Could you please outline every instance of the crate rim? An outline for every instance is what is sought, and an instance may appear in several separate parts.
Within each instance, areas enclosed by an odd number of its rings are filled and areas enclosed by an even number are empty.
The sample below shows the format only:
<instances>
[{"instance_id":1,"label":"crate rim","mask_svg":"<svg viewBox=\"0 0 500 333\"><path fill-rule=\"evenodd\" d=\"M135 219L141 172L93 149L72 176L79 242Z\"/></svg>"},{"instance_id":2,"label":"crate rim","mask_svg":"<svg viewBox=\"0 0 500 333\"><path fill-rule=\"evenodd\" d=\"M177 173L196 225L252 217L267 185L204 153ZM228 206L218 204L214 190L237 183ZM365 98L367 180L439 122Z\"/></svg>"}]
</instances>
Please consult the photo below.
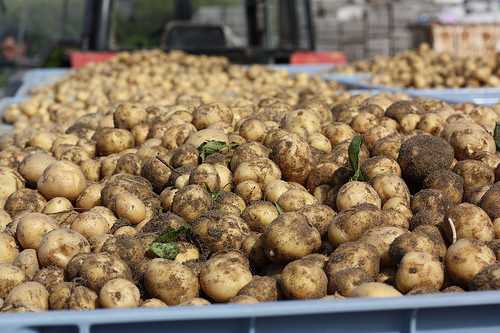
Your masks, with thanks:
<instances>
[{"instance_id":1,"label":"crate rim","mask_svg":"<svg viewBox=\"0 0 500 333\"><path fill-rule=\"evenodd\" d=\"M68 325L92 325L99 324L162 321L218 319L229 319L304 315L382 311L413 310L432 308L475 306L500 304L500 295L498 291L481 291L477 292L426 295L417 295L386 298L367 298L336 300L317 300L266 302L257 304L244 305L240 304L214 304L206 306L181 306L162 308L101 309L85 311L66 310L25 313L10 313L0 314L0 327L23 327L37 325L63 326Z\"/></svg>"}]
</instances>

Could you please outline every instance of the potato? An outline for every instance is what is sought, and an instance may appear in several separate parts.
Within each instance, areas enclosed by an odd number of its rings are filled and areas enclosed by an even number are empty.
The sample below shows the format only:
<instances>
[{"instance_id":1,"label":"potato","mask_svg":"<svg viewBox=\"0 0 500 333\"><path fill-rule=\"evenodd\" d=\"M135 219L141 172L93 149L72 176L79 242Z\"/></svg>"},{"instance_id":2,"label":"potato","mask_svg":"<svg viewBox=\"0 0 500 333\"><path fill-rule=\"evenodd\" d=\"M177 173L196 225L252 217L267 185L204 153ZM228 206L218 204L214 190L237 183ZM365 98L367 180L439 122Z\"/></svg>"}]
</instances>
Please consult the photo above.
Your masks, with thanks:
<instances>
[{"instance_id":1,"label":"potato","mask_svg":"<svg viewBox=\"0 0 500 333\"><path fill-rule=\"evenodd\" d=\"M6 233L0 233L0 264L12 264L19 253L15 239L11 236Z\"/></svg>"},{"instance_id":2,"label":"potato","mask_svg":"<svg viewBox=\"0 0 500 333\"><path fill-rule=\"evenodd\" d=\"M423 183L423 187L429 189L433 189L441 191L448 199L448 200L454 204L458 204L462 202L463 195L464 189L464 180L462 176L455 173L449 170L444 169L440 169L435 171L431 173L425 178Z\"/></svg>"},{"instance_id":3,"label":"potato","mask_svg":"<svg viewBox=\"0 0 500 333\"><path fill-rule=\"evenodd\" d=\"M443 222L443 229L449 241L453 242L453 233L455 233L456 239L460 239L465 238L470 239L474 239L482 241L490 241L495 238L495 234L493 225L487 214L480 208L472 204L467 203L463 203L448 210L447 215L447 219L452 219ZM453 223L454 231L451 228L450 223Z\"/></svg>"},{"instance_id":4,"label":"potato","mask_svg":"<svg viewBox=\"0 0 500 333\"><path fill-rule=\"evenodd\" d=\"M142 163L140 159L136 154L132 153L123 153L117 161L116 166L114 172L116 174L121 173L125 173L135 175L140 175L142 167Z\"/></svg>"},{"instance_id":5,"label":"potato","mask_svg":"<svg viewBox=\"0 0 500 333\"><path fill-rule=\"evenodd\" d=\"M164 189L169 182L172 175L171 169L160 160L157 155L156 155L146 160L142 167L141 174L146 179L150 182L157 193Z\"/></svg>"},{"instance_id":6,"label":"potato","mask_svg":"<svg viewBox=\"0 0 500 333\"><path fill-rule=\"evenodd\" d=\"M211 304L209 301L203 298L197 297L190 299L179 304L179 305L184 306L203 306Z\"/></svg>"},{"instance_id":7,"label":"potato","mask_svg":"<svg viewBox=\"0 0 500 333\"><path fill-rule=\"evenodd\" d=\"M64 270L58 267L54 266L48 266L50 267L45 267L38 270L32 280L40 283L45 286L46 289L51 293L57 285L64 282Z\"/></svg>"},{"instance_id":8,"label":"potato","mask_svg":"<svg viewBox=\"0 0 500 333\"><path fill-rule=\"evenodd\" d=\"M90 184L81 192L79 196L76 200L75 205L78 208L87 209L91 209L101 204L101 192L104 187L104 184L95 183L97 184Z\"/></svg>"},{"instance_id":9,"label":"potato","mask_svg":"<svg viewBox=\"0 0 500 333\"><path fill-rule=\"evenodd\" d=\"M322 134L326 136L330 141L332 146L334 146L341 142L352 139L355 135L355 131L348 125L343 123L338 122L334 122L323 127Z\"/></svg>"},{"instance_id":10,"label":"potato","mask_svg":"<svg viewBox=\"0 0 500 333\"><path fill-rule=\"evenodd\" d=\"M271 261L278 262L288 262L302 257L318 250L321 245L321 236L316 228L309 224L306 217L298 213L293 212L282 214L270 224L263 235L263 238L266 254Z\"/></svg>"},{"instance_id":11,"label":"potato","mask_svg":"<svg viewBox=\"0 0 500 333\"><path fill-rule=\"evenodd\" d=\"M0 298L5 298L10 292L13 288L22 283L27 279L24 271L20 268L11 264L0 264Z\"/></svg>"},{"instance_id":12,"label":"potato","mask_svg":"<svg viewBox=\"0 0 500 333\"><path fill-rule=\"evenodd\" d=\"M12 222L12 220L10 216L5 210L1 209L0 210L0 232L3 232L7 226L8 224Z\"/></svg>"},{"instance_id":13,"label":"potato","mask_svg":"<svg viewBox=\"0 0 500 333\"><path fill-rule=\"evenodd\" d=\"M374 156L364 161L361 167L363 174L370 180L379 175L394 174L392 175L401 176L401 170L399 164L395 160L382 156Z\"/></svg>"},{"instance_id":14,"label":"potato","mask_svg":"<svg viewBox=\"0 0 500 333\"><path fill-rule=\"evenodd\" d=\"M45 214L53 214L70 211L73 210L73 206L71 202L67 199L62 197L55 197L48 201L42 212Z\"/></svg>"},{"instance_id":15,"label":"potato","mask_svg":"<svg viewBox=\"0 0 500 333\"><path fill-rule=\"evenodd\" d=\"M362 236L365 231L380 225L384 224L384 215L382 211L374 206L369 204L362 204L353 208L342 211L333 219L328 228L328 239L332 245L337 246L344 243L358 240Z\"/></svg>"},{"instance_id":16,"label":"potato","mask_svg":"<svg viewBox=\"0 0 500 333\"><path fill-rule=\"evenodd\" d=\"M246 180L238 183L235 189L235 193L242 198L248 204L261 200L263 197L261 186L256 182L252 180Z\"/></svg>"},{"instance_id":17,"label":"potato","mask_svg":"<svg viewBox=\"0 0 500 333\"><path fill-rule=\"evenodd\" d=\"M219 129L207 128L191 133L185 143L191 145L195 147L199 147L202 143L213 140L217 141L221 141L226 143L230 143L228 137L225 132Z\"/></svg>"},{"instance_id":18,"label":"potato","mask_svg":"<svg viewBox=\"0 0 500 333\"><path fill-rule=\"evenodd\" d=\"M21 269L24 273L27 279L31 280L35 274L39 269L39 265L36 250L32 249L26 249L19 253L15 259L13 264Z\"/></svg>"},{"instance_id":19,"label":"potato","mask_svg":"<svg viewBox=\"0 0 500 333\"><path fill-rule=\"evenodd\" d=\"M341 296L349 297L354 289L358 286L364 283L369 282L373 282L373 278L366 272L362 269L358 268L349 268L336 272L328 276L329 283L328 288L329 293L340 293Z\"/></svg>"},{"instance_id":20,"label":"potato","mask_svg":"<svg viewBox=\"0 0 500 333\"><path fill-rule=\"evenodd\" d=\"M446 196L442 192L438 190L429 189L425 189L420 191L414 195L411 201L411 208L414 213L423 212L427 211L427 212L443 214L447 211L451 204Z\"/></svg>"},{"instance_id":21,"label":"potato","mask_svg":"<svg viewBox=\"0 0 500 333\"><path fill-rule=\"evenodd\" d=\"M162 259L154 259L147 264L144 276L144 284L148 293L169 305L177 305L187 301L198 296L199 290L199 283L197 278L191 269L179 263L173 261Z\"/></svg>"},{"instance_id":22,"label":"potato","mask_svg":"<svg viewBox=\"0 0 500 333\"><path fill-rule=\"evenodd\" d=\"M117 216L126 220L133 224L137 224L141 222L146 216L146 208L142 201L136 196L132 194L127 192L123 192L116 195L115 211Z\"/></svg>"},{"instance_id":23,"label":"potato","mask_svg":"<svg viewBox=\"0 0 500 333\"><path fill-rule=\"evenodd\" d=\"M180 216L186 220L186 221L191 222L202 215L204 212L208 211L212 204L212 199L209 194L202 186L198 185L188 185L181 189L175 194L172 205L172 211Z\"/></svg>"},{"instance_id":24,"label":"potato","mask_svg":"<svg viewBox=\"0 0 500 333\"><path fill-rule=\"evenodd\" d=\"M366 231L361 238L361 241L363 241L374 246L377 250L380 257L380 262L382 266L391 266L392 262L389 251L391 245L394 240L401 235L407 232L405 229L392 226L378 226L380 227L375 227Z\"/></svg>"},{"instance_id":25,"label":"potato","mask_svg":"<svg viewBox=\"0 0 500 333\"><path fill-rule=\"evenodd\" d=\"M248 296L252 297L256 299L260 302L264 302L277 301L279 296L279 290L276 279L266 276L260 276L254 275L251 281L247 284L239 291L237 296Z\"/></svg>"},{"instance_id":26,"label":"potato","mask_svg":"<svg viewBox=\"0 0 500 333\"><path fill-rule=\"evenodd\" d=\"M113 121L116 128L127 129L131 129L135 126L146 120L147 113L144 108L137 104L127 103L119 104L113 113Z\"/></svg>"},{"instance_id":27,"label":"potato","mask_svg":"<svg viewBox=\"0 0 500 333\"><path fill-rule=\"evenodd\" d=\"M326 275L322 267L311 261L303 259L299 259L291 262L285 266L281 274L281 286L286 297L290 299L311 299L320 298L326 296L328 280Z\"/></svg>"},{"instance_id":28,"label":"potato","mask_svg":"<svg viewBox=\"0 0 500 333\"><path fill-rule=\"evenodd\" d=\"M270 201L271 202L276 203L282 194L291 189L291 185L287 182L282 180L277 179L270 182L265 186L264 191L265 196L266 200Z\"/></svg>"},{"instance_id":29,"label":"potato","mask_svg":"<svg viewBox=\"0 0 500 333\"><path fill-rule=\"evenodd\" d=\"M125 279L117 278L109 281L102 287L99 293L99 302L102 307L107 308L122 308L135 307L139 306L140 302L140 292L138 288L131 282Z\"/></svg>"},{"instance_id":30,"label":"potato","mask_svg":"<svg viewBox=\"0 0 500 333\"><path fill-rule=\"evenodd\" d=\"M393 287L389 285L383 283L375 282L366 282L356 287L351 293L351 297L374 297L378 298L402 296L402 294Z\"/></svg>"},{"instance_id":31,"label":"potato","mask_svg":"<svg viewBox=\"0 0 500 333\"><path fill-rule=\"evenodd\" d=\"M480 152L487 152L494 153L496 150L495 143L492 136L482 128L470 127L468 128L455 130L451 136L449 141L455 152L455 155L458 160L471 159L476 154Z\"/></svg>"},{"instance_id":32,"label":"potato","mask_svg":"<svg viewBox=\"0 0 500 333\"><path fill-rule=\"evenodd\" d=\"M272 181L281 179L281 170L274 162L267 158L256 158L250 161L246 161L239 164L234 171L233 178L235 185L245 181L253 181L260 184L264 185L264 186Z\"/></svg>"},{"instance_id":33,"label":"potato","mask_svg":"<svg viewBox=\"0 0 500 333\"><path fill-rule=\"evenodd\" d=\"M84 212L75 217L71 224L71 229L77 232L83 236L88 239L104 235L110 231L110 226L105 218L99 214L91 211Z\"/></svg>"},{"instance_id":34,"label":"potato","mask_svg":"<svg viewBox=\"0 0 500 333\"><path fill-rule=\"evenodd\" d=\"M16 237L18 241L24 249L33 249L37 250L41 243L43 237L49 232L58 228L59 227L55 220L51 217L47 215L40 213L28 213L22 215L19 219L16 231Z\"/></svg>"},{"instance_id":35,"label":"potato","mask_svg":"<svg viewBox=\"0 0 500 333\"><path fill-rule=\"evenodd\" d=\"M66 282L60 284L55 287L49 297L49 306L51 310L93 310L97 308L99 304L98 301L98 295L90 289L75 283Z\"/></svg>"},{"instance_id":36,"label":"potato","mask_svg":"<svg viewBox=\"0 0 500 333\"><path fill-rule=\"evenodd\" d=\"M381 200L379 196L373 187L367 183L362 182L358 181L350 181L342 186L339 190L337 195L336 204L339 211L342 211L356 206L362 204L371 204L379 208L381 207Z\"/></svg>"},{"instance_id":37,"label":"potato","mask_svg":"<svg viewBox=\"0 0 500 333\"><path fill-rule=\"evenodd\" d=\"M406 253L415 251L418 252L423 252L428 253L434 255L438 255L439 253L435 243L425 234L421 233L413 232L409 232L401 235L394 239L389 248L389 253L393 263L398 264Z\"/></svg>"},{"instance_id":38,"label":"potato","mask_svg":"<svg viewBox=\"0 0 500 333\"><path fill-rule=\"evenodd\" d=\"M402 259L399 265L396 275L396 286L399 291L406 293L417 287L424 287L440 290L444 282L444 269L442 264L437 257L433 257L431 254L423 252L408 252Z\"/></svg>"},{"instance_id":39,"label":"potato","mask_svg":"<svg viewBox=\"0 0 500 333\"><path fill-rule=\"evenodd\" d=\"M81 261L80 267L76 266L73 270L73 275L76 270L78 276L81 278L82 284L91 289L97 292L109 281L113 279L121 279L132 280L132 274L130 269L126 263L117 256L112 255L108 253L99 253L94 255L84 256Z\"/></svg>"},{"instance_id":40,"label":"potato","mask_svg":"<svg viewBox=\"0 0 500 333\"><path fill-rule=\"evenodd\" d=\"M317 204L316 198L305 190L295 189L290 189L282 194L279 198L277 204L283 211L288 212L301 210L303 208L308 205L312 205Z\"/></svg>"},{"instance_id":41,"label":"potato","mask_svg":"<svg viewBox=\"0 0 500 333\"><path fill-rule=\"evenodd\" d=\"M486 245L479 240L460 239L449 247L445 259L445 265L449 278L458 285L463 287L467 287L477 273L488 266L495 263L496 258L492 250Z\"/></svg>"},{"instance_id":42,"label":"potato","mask_svg":"<svg viewBox=\"0 0 500 333\"><path fill-rule=\"evenodd\" d=\"M45 287L41 284L37 282L29 281L20 284L13 288L5 299L5 305L9 306L20 307L24 307L32 311L43 311L48 310L48 305L49 293Z\"/></svg>"},{"instance_id":43,"label":"potato","mask_svg":"<svg viewBox=\"0 0 500 333\"><path fill-rule=\"evenodd\" d=\"M140 307L151 308L167 307L168 305L159 299L155 298L145 299L141 304Z\"/></svg>"},{"instance_id":44,"label":"potato","mask_svg":"<svg viewBox=\"0 0 500 333\"><path fill-rule=\"evenodd\" d=\"M271 203L267 201L257 201L246 207L241 216L251 230L257 232L264 232L269 224L276 219L279 215L277 208Z\"/></svg>"},{"instance_id":45,"label":"potato","mask_svg":"<svg viewBox=\"0 0 500 333\"><path fill-rule=\"evenodd\" d=\"M96 146L97 154L100 156L106 156L115 153L119 153L129 148L134 147L135 143L134 136L128 131L124 129L105 128L95 133Z\"/></svg>"},{"instance_id":46,"label":"potato","mask_svg":"<svg viewBox=\"0 0 500 333\"><path fill-rule=\"evenodd\" d=\"M227 215L217 211L211 211L206 213L194 221L192 223L192 233L205 248L211 252L217 252L225 250L239 250L244 240L248 235L250 231L247 225L243 219L236 215Z\"/></svg>"},{"instance_id":47,"label":"potato","mask_svg":"<svg viewBox=\"0 0 500 333\"><path fill-rule=\"evenodd\" d=\"M102 206L96 206L92 208L91 207L90 212L96 213L102 216L107 222L109 226L109 228L112 228L115 223L117 222L117 218L109 208Z\"/></svg>"},{"instance_id":48,"label":"potato","mask_svg":"<svg viewBox=\"0 0 500 333\"><path fill-rule=\"evenodd\" d=\"M394 134L385 137L374 142L372 147L371 152L373 156L383 156L389 158L393 160L397 160L403 139L399 134Z\"/></svg>"},{"instance_id":49,"label":"potato","mask_svg":"<svg viewBox=\"0 0 500 333\"><path fill-rule=\"evenodd\" d=\"M447 169L451 166L454 156L452 146L442 139L428 135L417 135L408 139L402 143L398 158L398 162L401 168L403 177L409 184L411 188L413 184L418 185L432 172L441 169Z\"/></svg>"},{"instance_id":50,"label":"potato","mask_svg":"<svg viewBox=\"0 0 500 333\"><path fill-rule=\"evenodd\" d=\"M5 203L4 209L12 218L19 214L26 211L33 212L41 212L46 205L46 201L44 197L40 194L37 191L25 188L16 191L10 195L8 197Z\"/></svg>"},{"instance_id":51,"label":"potato","mask_svg":"<svg viewBox=\"0 0 500 333\"><path fill-rule=\"evenodd\" d=\"M322 237L326 235L328 231L329 226L335 217L336 215L335 211L328 206L324 205L306 205L301 209L300 213L305 216L307 220L310 224L316 228Z\"/></svg>"},{"instance_id":52,"label":"potato","mask_svg":"<svg viewBox=\"0 0 500 333\"><path fill-rule=\"evenodd\" d=\"M470 290L497 290L500 288L499 273L500 264L496 263L484 268L476 274L472 280L470 281L469 286Z\"/></svg>"},{"instance_id":53,"label":"potato","mask_svg":"<svg viewBox=\"0 0 500 333\"><path fill-rule=\"evenodd\" d=\"M90 252L90 246L85 237L75 231L59 228L51 231L44 235L37 250L39 261L42 266L54 265L59 267L64 268L72 257L77 254L83 252Z\"/></svg>"},{"instance_id":54,"label":"potato","mask_svg":"<svg viewBox=\"0 0 500 333\"><path fill-rule=\"evenodd\" d=\"M500 181L491 186L490 188L482 197L480 201L479 206L489 215L491 219L495 219L500 216L500 206L498 205L498 201L500 198Z\"/></svg>"},{"instance_id":55,"label":"potato","mask_svg":"<svg viewBox=\"0 0 500 333\"><path fill-rule=\"evenodd\" d=\"M378 194L383 204L388 200L392 198L397 197L403 198L408 205L410 202L410 193L408 188L406 184L403 179L398 176L394 174L383 174L375 177L370 180L370 182L373 187Z\"/></svg>"},{"instance_id":56,"label":"potato","mask_svg":"<svg viewBox=\"0 0 500 333\"><path fill-rule=\"evenodd\" d=\"M300 138L294 136L275 143L272 147L272 151L270 157L279 167L284 179L302 184L304 184L311 169L311 164L312 156L310 148L308 144Z\"/></svg>"},{"instance_id":57,"label":"potato","mask_svg":"<svg viewBox=\"0 0 500 333\"><path fill-rule=\"evenodd\" d=\"M260 302L255 298L255 297L243 295L238 295L234 297L232 297L229 301L229 303L238 304L255 304Z\"/></svg>"},{"instance_id":58,"label":"potato","mask_svg":"<svg viewBox=\"0 0 500 333\"><path fill-rule=\"evenodd\" d=\"M376 248L368 243L360 242L350 242L339 245L329 257L329 260L325 270L330 279L337 273L346 269L354 268L358 268L366 272L369 276L374 277L378 274L380 266L380 259Z\"/></svg>"},{"instance_id":59,"label":"potato","mask_svg":"<svg viewBox=\"0 0 500 333\"><path fill-rule=\"evenodd\" d=\"M59 161L53 163L47 167L37 182L37 187L40 192L45 198L50 199L57 197L64 197L72 201L76 200L81 193L85 188L87 184L85 177L79 167L71 162L63 161Z\"/></svg>"},{"instance_id":60,"label":"potato","mask_svg":"<svg viewBox=\"0 0 500 333\"><path fill-rule=\"evenodd\" d=\"M224 302L228 301L233 297L237 295L240 290L252 280L252 275L247 264L245 259L240 255L233 252L217 255L208 260L202 268L200 275L200 286L204 293L216 302Z\"/></svg>"},{"instance_id":61,"label":"potato","mask_svg":"<svg viewBox=\"0 0 500 333\"><path fill-rule=\"evenodd\" d=\"M51 164L55 162L55 158L50 155L46 153L34 153L25 157L19 166L18 170L21 175L31 184L35 184L42 175L45 169Z\"/></svg>"}]
</instances>

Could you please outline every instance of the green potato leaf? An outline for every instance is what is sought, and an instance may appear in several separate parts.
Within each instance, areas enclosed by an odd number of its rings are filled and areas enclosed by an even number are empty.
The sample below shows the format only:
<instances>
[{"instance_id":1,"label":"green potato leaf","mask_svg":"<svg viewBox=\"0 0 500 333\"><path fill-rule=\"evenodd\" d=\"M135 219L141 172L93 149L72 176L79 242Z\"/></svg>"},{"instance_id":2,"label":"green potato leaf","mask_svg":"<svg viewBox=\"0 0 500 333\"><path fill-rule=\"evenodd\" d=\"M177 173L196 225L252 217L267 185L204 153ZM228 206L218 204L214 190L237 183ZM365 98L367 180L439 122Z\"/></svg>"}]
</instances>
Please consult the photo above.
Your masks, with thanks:
<instances>
[{"instance_id":1,"label":"green potato leaf","mask_svg":"<svg viewBox=\"0 0 500 333\"><path fill-rule=\"evenodd\" d=\"M177 244L172 242L168 243L154 242L150 245L150 251L156 255L157 256L161 258L172 260L174 260L176 257L179 251Z\"/></svg>"},{"instance_id":2,"label":"green potato leaf","mask_svg":"<svg viewBox=\"0 0 500 333\"><path fill-rule=\"evenodd\" d=\"M165 231L161 234L158 237L155 241L155 242L164 243L168 243L177 241L180 237L188 235L190 231L190 227L188 226L182 226L176 229L172 228L171 228Z\"/></svg>"},{"instance_id":3,"label":"green potato leaf","mask_svg":"<svg viewBox=\"0 0 500 333\"><path fill-rule=\"evenodd\" d=\"M199 153L200 158L202 162L209 156L216 153L234 148L238 146L238 144L236 144L232 143L228 144L224 141L210 140L201 144L197 149Z\"/></svg>"},{"instance_id":4,"label":"green potato leaf","mask_svg":"<svg viewBox=\"0 0 500 333\"><path fill-rule=\"evenodd\" d=\"M362 181L366 180L362 172L360 164L360 154L361 148L363 141L362 137L358 135L353 138L348 148L348 155L350 164L355 174L349 179L352 181Z\"/></svg>"}]
</instances>

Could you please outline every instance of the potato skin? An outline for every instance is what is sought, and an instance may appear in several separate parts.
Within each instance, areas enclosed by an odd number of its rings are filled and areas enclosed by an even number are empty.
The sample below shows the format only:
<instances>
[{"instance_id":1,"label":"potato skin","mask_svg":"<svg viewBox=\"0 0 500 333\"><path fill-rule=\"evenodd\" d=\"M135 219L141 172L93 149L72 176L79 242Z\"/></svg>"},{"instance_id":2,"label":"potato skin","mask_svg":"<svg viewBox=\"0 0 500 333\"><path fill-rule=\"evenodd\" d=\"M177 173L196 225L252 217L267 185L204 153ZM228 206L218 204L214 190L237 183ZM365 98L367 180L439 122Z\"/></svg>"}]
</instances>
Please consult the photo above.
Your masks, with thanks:
<instances>
[{"instance_id":1,"label":"potato skin","mask_svg":"<svg viewBox=\"0 0 500 333\"><path fill-rule=\"evenodd\" d=\"M490 188L482 197L480 201L479 206L489 215L491 219L495 219L500 217L500 205L497 204L500 202L500 181L491 186Z\"/></svg>"},{"instance_id":2,"label":"potato skin","mask_svg":"<svg viewBox=\"0 0 500 333\"><path fill-rule=\"evenodd\" d=\"M37 282L29 281L20 284L13 288L5 299L5 305L10 306L20 307L24 307L32 311L43 311L48 310L48 305L49 293L43 285Z\"/></svg>"},{"instance_id":3,"label":"potato skin","mask_svg":"<svg viewBox=\"0 0 500 333\"><path fill-rule=\"evenodd\" d=\"M300 138L295 135L275 143L272 147L272 151L270 157L279 167L283 175L284 179L302 184L304 184L311 169L311 163L312 157L310 148L308 144Z\"/></svg>"},{"instance_id":4,"label":"potato skin","mask_svg":"<svg viewBox=\"0 0 500 333\"><path fill-rule=\"evenodd\" d=\"M337 195L336 202L337 210L342 211L351 208L361 204L371 204L377 207L377 208L381 208L381 200L378 194L372 186L367 183L362 182L358 181L350 181L342 186L339 190Z\"/></svg>"},{"instance_id":5,"label":"potato skin","mask_svg":"<svg viewBox=\"0 0 500 333\"><path fill-rule=\"evenodd\" d=\"M251 281L247 284L238 292L238 296L250 296L256 298L260 302L264 302L277 301L280 295L280 291L276 279L266 276L260 276L254 275Z\"/></svg>"},{"instance_id":6,"label":"potato skin","mask_svg":"<svg viewBox=\"0 0 500 333\"><path fill-rule=\"evenodd\" d=\"M151 295L161 300L169 305L177 305L199 296L199 283L197 278L191 269L179 263L170 260L162 259L154 259L147 264L144 276L144 281L146 289Z\"/></svg>"},{"instance_id":7,"label":"potato skin","mask_svg":"<svg viewBox=\"0 0 500 333\"><path fill-rule=\"evenodd\" d=\"M328 291L331 295L337 292L341 294L342 296L349 297L354 289L358 286L364 283L369 282L374 282L373 277L368 274L365 270L358 268L349 268L336 272L328 276L329 283L328 284Z\"/></svg>"},{"instance_id":8,"label":"potato skin","mask_svg":"<svg viewBox=\"0 0 500 333\"><path fill-rule=\"evenodd\" d=\"M93 310L97 308L99 304L98 301L98 295L90 289L75 283L65 282L55 287L49 297L49 306L51 310L67 310L71 309L76 310Z\"/></svg>"},{"instance_id":9,"label":"potato skin","mask_svg":"<svg viewBox=\"0 0 500 333\"><path fill-rule=\"evenodd\" d=\"M417 287L424 287L431 288L436 290L440 290L444 282L444 269L442 264L437 257L435 257L428 253L422 252L408 252L402 259L399 265L396 275L396 286L399 291L406 293Z\"/></svg>"},{"instance_id":10,"label":"potato skin","mask_svg":"<svg viewBox=\"0 0 500 333\"><path fill-rule=\"evenodd\" d=\"M212 200L208 192L202 187L198 185L187 185L176 193L173 200L172 207L172 211L183 218L188 222L191 222L198 218L212 206Z\"/></svg>"},{"instance_id":11,"label":"potato skin","mask_svg":"<svg viewBox=\"0 0 500 333\"><path fill-rule=\"evenodd\" d=\"M38 256L41 266L55 265L62 268L65 268L70 259L75 255L82 252L90 252L90 245L87 240L80 234L74 231L59 228L51 231L42 238L40 245L38 248Z\"/></svg>"},{"instance_id":12,"label":"potato skin","mask_svg":"<svg viewBox=\"0 0 500 333\"><path fill-rule=\"evenodd\" d=\"M4 299L14 287L24 282L27 278L23 270L20 268L11 264L0 264L0 298Z\"/></svg>"},{"instance_id":13,"label":"potato skin","mask_svg":"<svg viewBox=\"0 0 500 333\"><path fill-rule=\"evenodd\" d=\"M451 280L461 287L467 287L470 282L474 277L478 273L484 268L495 263L496 258L492 250L488 246L481 242L476 240L461 239L450 246L446 254L445 261L446 270Z\"/></svg>"},{"instance_id":14,"label":"potato skin","mask_svg":"<svg viewBox=\"0 0 500 333\"><path fill-rule=\"evenodd\" d=\"M424 188L431 189L439 190L444 193L448 200L454 204L458 204L462 202L463 195L464 189L464 181L463 177L455 173L450 170L445 169L442 169L431 172L424 180L423 185Z\"/></svg>"},{"instance_id":15,"label":"potato skin","mask_svg":"<svg viewBox=\"0 0 500 333\"><path fill-rule=\"evenodd\" d=\"M99 302L102 307L107 308L119 308L138 307L140 302L140 292L136 285L129 281L124 279L117 278L109 281L102 287L99 293Z\"/></svg>"},{"instance_id":16,"label":"potato skin","mask_svg":"<svg viewBox=\"0 0 500 333\"><path fill-rule=\"evenodd\" d=\"M271 223L263 235L264 245L267 257L272 261L277 262L288 262L302 257L318 250L321 245L321 237L317 229L310 225L307 221L306 217L298 213L292 212L282 214Z\"/></svg>"},{"instance_id":17,"label":"potato skin","mask_svg":"<svg viewBox=\"0 0 500 333\"><path fill-rule=\"evenodd\" d=\"M289 263L286 265L281 274L281 286L286 297L290 299L313 299L326 297L328 280L326 275L322 267L311 261L303 259L299 259Z\"/></svg>"},{"instance_id":18,"label":"potato skin","mask_svg":"<svg viewBox=\"0 0 500 333\"><path fill-rule=\"evenodd\" d=\"M349 243L344 243L337 247L333 253L329 256L329 260L326 267L326 272L329 277L331 277L336 273L351 268L358 268L366 272L369 276L374 277L378 274L380 267L380 259L376 248L369 244L362 242L347 242Z\"/></svg>"},{"instance_id":19,"label":"potato skin","mask_svg":"<svg viewBox=\"0 0 500 333\"><path fill-rule=\"evenodd\" d=\"M374 297L378 298L402 296L402 294L393 287L389 285L383 283L375 282L367 282L360 285L353 290L350 297Z\"/></svg>"},{"instance_id":20,"label":"potato skin","mask_svg":"<svg viewBox=\"0 0 500 333\"><path fill-rule=\"evenodd\" d=\"M64 197L72 201L76 200L81 193L83 192L87 185L86 179L83 173L79 167L71 162L63 161L59 161L53 163L46 168L41 176L38 180L37 185L38 190L43 194L45 198L50 199L57 197Z\"/></svg>"},{"instance_id":21,"label":"potato skin","mask_svg":"<svg viewBox=\"0 0 500 333\"><path fill-rule=\"evenodd\" d=\"M15 238L6 233L0 233L0 264L12 264L18 255L19 253Z\"/></svg>"}]
</instances>

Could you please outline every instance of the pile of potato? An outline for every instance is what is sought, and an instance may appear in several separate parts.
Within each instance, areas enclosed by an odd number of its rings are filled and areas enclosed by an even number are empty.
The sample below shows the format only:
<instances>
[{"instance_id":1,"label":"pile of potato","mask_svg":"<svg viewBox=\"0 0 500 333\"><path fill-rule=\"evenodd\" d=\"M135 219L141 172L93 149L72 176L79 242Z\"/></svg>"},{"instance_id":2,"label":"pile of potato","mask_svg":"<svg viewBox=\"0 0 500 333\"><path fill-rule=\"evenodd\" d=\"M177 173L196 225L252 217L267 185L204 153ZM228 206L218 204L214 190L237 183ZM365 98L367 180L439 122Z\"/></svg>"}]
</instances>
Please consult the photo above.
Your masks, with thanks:
<instances>
[{"instance_id":1,"label":"pile of potato","mask_svg":"<svg viewBox=\"0 0 500 333\"><path fill-rule=\"evenodd\" d=\"M369 72L373 74L372 83L381 85L416 88L453 88L468 87L472 88L479 87L500 87L500 52L492 56L470 57L458 58L449 53L433 51L428 44L423 44L416 50L410 50L402 52L392 57L380 56L370 60L364 60L352 63L339 70L349 73L362 72Z\"/></svg>"},{"instance_id":2,"label":"pile of potato","mask_svg":"<svg viewBox=\"0 0 500 333\"><path fill-rule=\"evenodd\" d=\"M493 135L500 109L468 105L452 106L440 101L411 100L405 95L350 96L336 85L305 75L293 75L259 66L243 67L231 65L223 58L189 56L185 54L151 51L121 54L109 62L87 66L51 86L38 89L27 101L8 107L2 118L15 128L0 137L0 303L1 311L30 311L134 307L157 307L219 303L254 303L290 299L329 299L333 302L346 297L386 297L417 294L495 289L500 287L500 182L500 160Z\"/></svg>"}]
</instances>

